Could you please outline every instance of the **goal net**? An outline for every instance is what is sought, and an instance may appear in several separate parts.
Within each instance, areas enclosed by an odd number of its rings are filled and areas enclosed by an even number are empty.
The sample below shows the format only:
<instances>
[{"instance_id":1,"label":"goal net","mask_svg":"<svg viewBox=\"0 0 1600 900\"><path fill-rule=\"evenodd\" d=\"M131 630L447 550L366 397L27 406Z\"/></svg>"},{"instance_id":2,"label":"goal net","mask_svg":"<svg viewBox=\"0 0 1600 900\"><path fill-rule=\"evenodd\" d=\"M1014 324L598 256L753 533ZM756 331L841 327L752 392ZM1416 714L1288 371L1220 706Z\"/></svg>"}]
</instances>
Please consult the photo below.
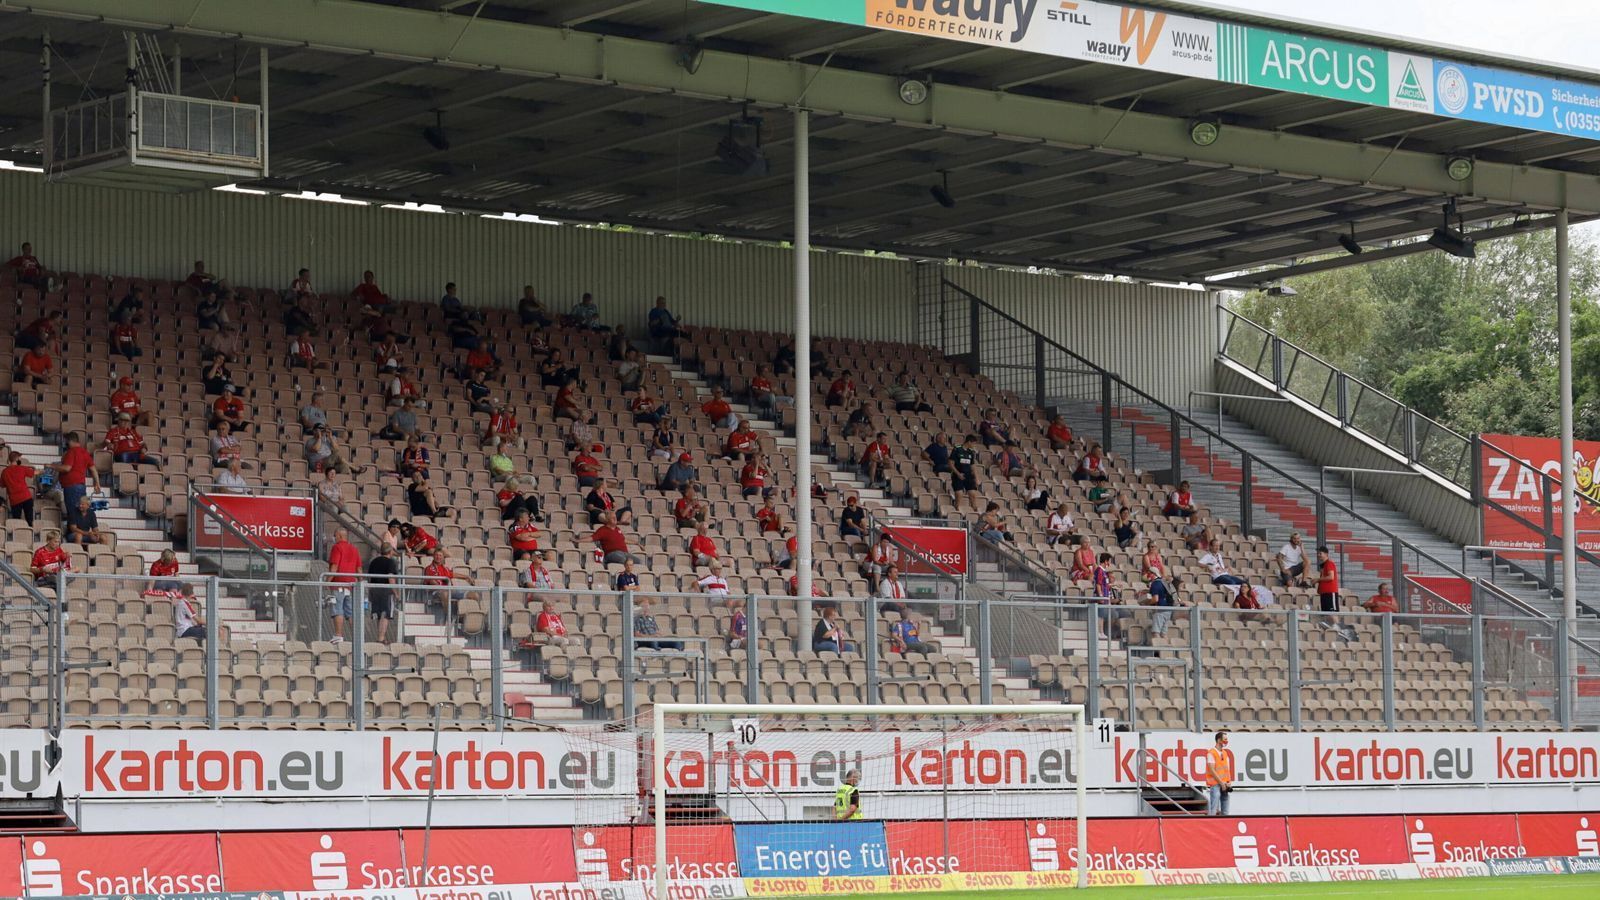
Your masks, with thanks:
<instances>
[{"instance_id":1,"label":"goal net","mask_svg":"<svg viewBox=\"0 0 1600 900\"><path fill-rule=\"evenodd\" d=\"M1030 882L1082 886L1084 878L1073 862L1083 858L1085 791L1078 773L1086 744L1082 706L959 705L841 706L693 704L660 704L653 709L644 810L653 847L636 847L637 857L654 863L637 877L654 881L658 898L682 894L688 883L729 876L772 880L781 893L780 879L879 879L870 890L988 887L982 873L1057 873Z\"/></svg>"}]
</instances>

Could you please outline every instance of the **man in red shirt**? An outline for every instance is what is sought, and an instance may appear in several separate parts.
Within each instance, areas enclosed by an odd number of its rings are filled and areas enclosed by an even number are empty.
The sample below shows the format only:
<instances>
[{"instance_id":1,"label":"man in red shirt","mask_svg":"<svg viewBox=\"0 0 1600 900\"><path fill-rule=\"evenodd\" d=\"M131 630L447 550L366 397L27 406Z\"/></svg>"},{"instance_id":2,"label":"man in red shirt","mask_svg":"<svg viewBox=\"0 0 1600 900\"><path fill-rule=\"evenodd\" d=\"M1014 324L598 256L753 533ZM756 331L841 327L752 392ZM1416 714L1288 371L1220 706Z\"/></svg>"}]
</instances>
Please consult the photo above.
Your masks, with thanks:
<instances>
[{"instance_id":1,"label":"man in red shirt","mask_svg":"<svg viewBox=\"0 0 1600 900\"><path fill-rule=\"evenodd\" d=\"M713 388L711 397L701 405L701 409L715 427L726 429L732 429L737 426L738 420L720 388Z\"/></svg>"},{"instance_id":2,"label":"man in red shirt","mask_svg":"<svg viewBox=\"0 0 1600 900\"><path fill-rule=\"evenodd\" d=\"M537 556L539 548L538 538L539 528L531 520L527 510L523 509L518 513L516 518L508 528L508 537L513 553L513 561L519 561Z\"/></svg>"},{"instance_id":3,"label":"man in red shirt","mask_svg":"<svg viewBox=\"0 0 1600 900\"><path fill-rule=\"evenodd\" d=\"M500 439L508 440L522 450L521 430L515 414L500 398L493 398L490 402L491 412L482 439L484 447L492 446Z\"/></svg>"},{"instance_id":4,"label":"man in red shirt","mask_svg":"<svg viewBox=\"0 0 1600 900\"><path fill-rule=\"evenodd\" d=\"M448 588L453 582L465 579L450 568L446 562L447 554L443 547L435 547L432 552L432 562L423 570L429 584L439 588L433 592L434 601L442 607L447 607L451 600L460 600L465 598L465 591L452 591Z\"/></svg>"},{"instance_id":5,"label":"man in red shirt","mask_svg":"<svg viewBox=\"0 0 1600 900\"><path fill-rule=\"evenodd\" d=\"M469 374L475 371L481 371L487 375L498 375L501 363L485 345L481 344L466 353L462 365L457 368L459 372Z\"/></svg>"},{"instance_id":6,"label":"man in red shirt","mask_svg":"<svg viewBox=\"0 0 1600 900\"><path fill-rule=\"evenodd\" d=\"M208 272L203 260L197 260L191 273L185 280L186 284L201 294L214 294L220 291L222 282L213 274Z\"/></svg>"},{"instance_id":7,"label":"man in red shirt","mask_svg":"<svg viewBox=\"0 0 1600 900\"><path fill-rule=\"evenodd\" d=\"M830 385L825 402L827 407L853 406L856 402L856 389L849 370L844 370Z\"/></svg>"},{"instance_id":8,"label":"man in red shirt","mask_svg":"<svg viewBox=\"0 0 1600 900\"><path fill-rule=\"evenodd\" d=\"M874 441L868 444L859 461L862 473L867 477L869 487L886 482L886 471L891 458L891 452L886 440L886 433L878 432Z\"/></svg>"},{"instance_id":9,"label":"man in red shirt","mask_svg":"<svg viewBox=\"0 0 1600 900\"><path fill-rule=\"evenodd\" d=\"M363 274L361 283L352 291L352 296L363 305L364 311L368 310L376 312L387 306L389 299L385 293L376 285L374 273L370 270L366 270Z\"/></svg>"},{"instance_id":10,"label":"man in red shirt","mask_svg":"<svg viewBox=\"0 0 1600 900\"><path fill-rule=\"evenodd\" d=\"M1164 516L1171 518L1186 518L1196 512L1196 508L1191 489L1190 483L1186 480L1180 483L1177 489L1169 493L1163 511Z\"/></svg>"},{"instance_id":11,"label":"man in red shirt","mask_svg":"<svg viewBox=\"0 0 1600 900\"><path fill-rule=\"evenodd\" d=\"M15 345L20 349L48 348L53 346L58 335L63 314L57 309L33 321L16 334Z\"/></svg>"},{"instance_id":12,"label":"man in red shirt","mask_svg":"<svg viewBox=\"0 0 1600 900\"><path fill-rule=\"evenodd\" d=\"M31 243L23 242L19 255L9 260L4 267L16 270L19 283L27 284L41 291L47 291L49 287L49 274L34 254Z\"/></svg>"},{"instance_id":13,"label":"man in red shirt","mask_svg":"<svg viewBox=\"0 0 1600 900\"><path fill-rule=\"evenodd\" d=\"M31 526L35 521L34 498L32 487L32 481L38 470L26 464L20 452L11 451L5 468L0 473L0 487L4 488L6 495L6 501L10 511L9 517L22 518Z\"/></svg>"},{"instance_id":14,"label":"man in red shirt","mask_svg":"<svg viewBox=\"0 0 1600 900\"><path fill-rule=\"evenodd\" d=\"M688 546L688 553L692 566L707 566L720 557L715 543L707 533L705 524L701 523L696 527L696 533L690 540Z\"/></svg>"},{"instance_id":15,"label":"man in red shirt","mask_svg":"<svg viewBox=\"0 0 1600 900\"><path fill-rule=\"evenodd\" d=\"M697 495L695 487L691 484L684 486L681 490L681 497L674 503L673 512L674 518L679 528L692 527L707 520L708 514L707 506Z\"/></svg>"},{"instance_id":16,"label":"man in red shirt","mask_svg":"<svg viewBox=\"0 0 1600 900\"><path fill-rule=\"evenodd\" d=\"M60 571L71 569L70 556L62 545L59 532L53 530L46 533L44 545L36 549L31 560L31 572L37 586L55 587L57 575Z\"/></svg>"},{"instance_id":17,"label":"man in red shirt","mask_svg":"<svg viewBox=\"0 0 1600 900\"><path fill-rule=\"evenodd\" d=\"M741 470L739 476L743 497L753 497L759 495L765 496L771 489L767 487L767 480L770 476L770 471L765 464L763 456L759 452L751 455L750 460Z\"/></svg>"},{"instance_id":18,"label":"man in red shirt","mask_svg":"<svg viewBox=\"0 0 1600 900\"><path fill-rule=\"evenodd\" d=\"M1325 546L1319 546L1316 551L1317 567L1317 590L1319 597L1321 610L1325 613L1339 612L1339 593L1340 589L1337 566L1330 558L1329 549Z\"/></svg>"},{"instance_id":19,"label":"man in red shirt","mask_svg":"<svg viewBox=\"0 0 1600 900\"><path fill-rule=\"evenodd\" d=\"M567 646L571 641L561 616L557 611L553 600L547 598L542 601L541 610L535 622L535 632L545 637L545 642L552 646Z\"/></svg>"},{"instance_id":20,"label":"man in red shirt","mask_svg":"<svg viewBox=\"0 0 1600 900\"><path fill-rule=\"evenodd\" d=\"M1053 450L1064 450L1069 449L1074 438L1073 433L1066 423L1063 416L1057 415L1052 420L1047 430L1046 436Z\"/></svg>"},{"instance_id":21,"label":"man in red shirt","mask_svg":"<svg viewBox=\"0 0 1600 900\"><path fill-rule=\"evenodd\" d=\"M235 389L231 384L224 387L223 394L213 404L213 413L210 425L214 430L219 422L227 422L234 433L249 427L251 423L246 420L245 415L247 410L245 402L235 394Z\"/></svg>"},{"instance_id":22,"label":"man in red shirt","mask_svg":"<svg viewBox=\"0 0 1600 900\"><path fill-rule=\"evenodd\" d=\"M110 395L110 408L114 416L129 415L136 426L149 426L151 419L150 412L142 408L142 401L134 386L134 379L124 376L119 381L119 388Z\"/></svg>"},{"instance_id":23,"label":"man in red shirt","mask_svg":"<svg viewBox=\"0 0 1600 900\"><path fill-rule=\"evenodd\" d=\"M138 332L136 327L132 322L117 322L112 329L112 335L111 348L113 352L121 354L128 360L133 360L142 355L142 351L138 344Z\"/></svg>"},{"instance_id":24,"label":"man in red shirt","mask_svg":"<svg viewBox=\"0 0 1600 900\"><path fill-rule=\"evenodd\" d=\"M345 623L353 614L353 593L358 574L363 570L359 550L349 541L346 529L338 528L335 532L335 540L328 552L328 580L335 585L328 599L334 631L332 642L337 644L345 640Z\"/></svg>"},{"instance_id":25,"label":"man in red shirt","mask_svg":"<svg viewBox=\"0 0 1600 900\"><path fill-rule=\"evenodd\" d=\"M782 513L777 509L771 496L767 496L763 502L763 506L757 510L756 517L757 522L763 534L786 530L783 521Z\"/></svg>"},{"instance_id":26,"label":"man in red shirt","mask_svg":"<svg viewBox=\"0 0 1600 900\"><path fill-rule=\"evenodd\" d=\"M743 458L747 460L760 449L760 435L753 430L749 421L745 420L740 422L737 428L727 436L721 456L725 459L738 459Z\"/></svg>"},{"instance_id":27,"label":"man in red shirt","mask_svg":"<svg viewBox=\"0 0 1600 900\"><path fill-rule=\"evenodd\" d=\"M50 383L54 368L53 360L44 347L27 349L18 365L16 378L20 382L26 382L35 387L46 385Z\"/></svg>"},{"instance_id":28,"label":"man in red shirt","mask_svg":"<svg viewBox=\"0 0 1600 900\"><path fill-rule=\"evenodd\" d=\"M599 452L595 448L602 445L591 445L591 447L579 450L572 462L572 469L577 478L580 487L591 488L597 483L602 471L602 467L595 453Z\"/></svg>"},{"instance_id":29,"label":"man in red shirt","mask_svg":"<svg viewBox=\"0 0 1600 900\"><path fill-rule=\"evenodd\" d=\"M1389 583L1381 582L1378 586L1376 594L1368 599L1362 606L1369 612L1374 613L1385 613L1394 614L1399 612L1397 597L1391 593Z\"/></svg>"},{"instance_id":30,"label":"man in red shirt","mask_svg":"<svg viewBox=\"0 0 1600 900\"><path fill-rule=\"evenodd\" d=\"M64 509L76 509L79 500L87 494L87 480L95 465L93 457L83 445L81 435L74 430L66 435L67 446L60 461L55 467L59 475L58 482L62 491Z\"/></svg>"},{"instance_id":31,"label":"man in red shirt","mask_svg":"<svg viewBox=\"0 0 1600 900\"><path fill-rule=\"evenodd\" d=\"M131 415L125 412L118 415L117 424L108 430L101 449L111 452L116 462L140 465L161 465L160 459L145 452L146 448L145 440L133 426Z\"/></svg>"},{"instance_id":32,"label":"man in red shirt","mask_svg":"<svg viewBox=\"0 0 1600 900\"><path fill-rule=\"evenodd\" d=\"M762 365L758 370L757 375L750 380L749 387L749 393L751 404L759 410L768 418L775 419L778 399L772 379L770 367Z\"/></svg>"},{"instance_id":33,"label":"man in red shirt","mask_svg":"<svg viewBox=\"0 0 1600 900\"><path fill-rule=\"evenodd\" d=\"M609 515L602 519L602 523L592 535L592 539L601 553L601 562L605 564L618 564L630 561L638 563L639 559L629 552L626 536L612 522Z\"/></svg>"},{"instance_id":34,"label":"man in red shirt","mask_svg":"<svg viewBox=\"0 0 1600 900\"><path fill-rule=\"evenodd\" d=\"M558 389L553 405L553 413L555 417L575 420L588 421L590 416L578 386L578 382L569 382Z\"/></svg>"}]
</instances>

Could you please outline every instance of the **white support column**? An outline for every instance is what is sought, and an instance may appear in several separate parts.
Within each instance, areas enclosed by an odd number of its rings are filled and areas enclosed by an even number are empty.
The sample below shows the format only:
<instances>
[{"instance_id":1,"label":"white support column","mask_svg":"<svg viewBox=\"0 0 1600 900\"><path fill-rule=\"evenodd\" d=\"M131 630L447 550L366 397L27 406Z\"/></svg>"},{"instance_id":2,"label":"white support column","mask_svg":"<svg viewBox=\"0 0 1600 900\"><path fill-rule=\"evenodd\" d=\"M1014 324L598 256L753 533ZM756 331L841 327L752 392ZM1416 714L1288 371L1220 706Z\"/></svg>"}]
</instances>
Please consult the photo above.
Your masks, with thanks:
<instances>
[{"instance_id":1,"label":"white support column","mask_svg":"<svg viewBox=\"0 0 1600 900\"><path fill-rule=\"evenodd\" d=\"M794 115L794 150L795 154L794 197L795 320L794 333L795 367L795 485L797 552L795 562L797 577L797 640L808 651L811 628L811 596L813 580L813 529L811 453L812 393L811 387L810 270L809 111L797 108Z\"/></svg>"},{"instance_id":2,"label":"white support column","mask_svg":"<svg viewBox=\"0 0 1600 900\"><path fill-rule=\"evenodd\" d=\"M1569 215L1566 209L1556 212L1556 249L1558 324L1562 506L1561 517L1561 546L1563 614L1571 634L1575 626L1577 603L1576 568L1576 494L1574 469L1573 404Z\"/></svg>"}]
</instances>

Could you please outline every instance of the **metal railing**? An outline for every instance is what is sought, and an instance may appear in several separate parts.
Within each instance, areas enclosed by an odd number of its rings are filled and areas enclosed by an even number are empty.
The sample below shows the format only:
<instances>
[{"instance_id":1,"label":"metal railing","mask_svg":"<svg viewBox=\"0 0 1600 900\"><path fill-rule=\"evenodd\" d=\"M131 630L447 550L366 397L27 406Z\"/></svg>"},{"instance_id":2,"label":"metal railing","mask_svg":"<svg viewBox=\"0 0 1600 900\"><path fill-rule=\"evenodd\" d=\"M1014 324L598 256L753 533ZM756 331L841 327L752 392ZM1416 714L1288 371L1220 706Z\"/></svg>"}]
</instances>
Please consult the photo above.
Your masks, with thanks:
<instances>
[{"instance_id":1,"label":"metal railing","mask_svg":"<svg viewBox=\"0 0 1600 900\"><path fill-rule=\"evenodd\" d=\"M1471 439L1412 409L1396 399L1225 307L1226 324L1219 355L1269 382L1277 390L1296 397L1333 419L1341 428L1361 434L1394 452L1409 464L1416 465L1465 491L1473 490Z\"/></svg>"},{"instance_id":2,"label":"metal railing","mask_svg":"<svg viewBox=\"0 0 1600 900\"><path fill-rule=\"evenodd\" d=\"M197 98L141 90L138 94L140 112L138 146L141 152L165 156L183 157L203 162L213 161L259 165L262 154L262 109L259 105Z\"/></svg>"},{"instance_id":3,"label":"metal railing","mask_svg":"<svg viewBox=\"0 0 1600 900\"><path fill-rule=\"evenodd\" d=\"M189 550L197 561L204 561L207 568L224 577L237 578L264 577L270 581L277 581L279 576L278 554L275 549L258 541L238 518L216 504L206 501L196 485L192 484L188 499L188 512L190 525Z\"/></svg>"}]
</instances>

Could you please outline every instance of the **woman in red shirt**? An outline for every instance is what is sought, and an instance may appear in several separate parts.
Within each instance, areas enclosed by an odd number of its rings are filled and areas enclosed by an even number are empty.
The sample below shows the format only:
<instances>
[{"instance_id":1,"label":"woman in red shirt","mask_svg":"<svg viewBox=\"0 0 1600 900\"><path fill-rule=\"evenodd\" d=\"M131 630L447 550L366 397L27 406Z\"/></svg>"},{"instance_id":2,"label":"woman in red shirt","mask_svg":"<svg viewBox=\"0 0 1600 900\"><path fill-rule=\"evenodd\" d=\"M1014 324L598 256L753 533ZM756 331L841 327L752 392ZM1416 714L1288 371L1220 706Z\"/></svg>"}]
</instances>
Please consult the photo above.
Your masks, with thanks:
<instances>
[{"instance_id":1,"label":"woman in red shirt","mask_svg":"<svg viewBox=\"0 0 1600 900\"><path fill-rule=\"evenodd\" d=\"M159 559L151 563L149 574L152 578L163 579L152 582L152 591L163 593L179 592L182 588L182 583L171 578L179 573L180 565L173 550L168 549L163 551Z\"/></svg>"},{"instance_id":2,"label":"woman in red shirt","mask_svg":"<svg viewBox=\"0 0 1600 900\"><path fill-rule=\"evenodd\" d=\"M509 541L513 551L513 561L519 561L536 556L539 549L538 537L539 529L530 519L528 512L524 509L519 514L508 530Z\"/></svg>"},{"instance_id":3,"label":"woman in red shirt","mask_svg":"<svg viewBox=\"0 0 1600 900\"><path fill-rule=\"evenodd\" d=\"M756 512L756 517L763 533L780 532L784 530L784 524L782 514L774 505L773 499L769 496L765 498L763 506Z\"/></svg>"},{"instance_id":4,"label":"woman in red shirt","mask_svg":"<svg viewBox=\"0 0 1600 900\"><path fill-rule=\"evenodd\" d=\"M401 526L400 530L406 550L419 558L426 558L431 556L433 552L438 546L438 540L423 528L414 524L408 523Z\"/></svg>"},{"instance_id":5,"label":"woman in red shirt","mask_svg":"<svg viewBox=\"0 0 1600 900\"><path fill-rule=\"evenodd\" d=\"M1096 562L1095 555L1091 546L1088 541L1081 542L1074 554L1069 576L1072 581L1088 580L1092 578L1093 570Z\"/></svg>"},{"instance_id":6,"label":"woman in red shirt","mask_svg":"<svg viewBox=\"0 0 1600 900\"><path fill-rule=\"evenodd\" d=\"M30 526L35 522L34 496L31 487L32 479L38 474L36 469L26 464L19 452L13 451L9 455L6 467L0 471L0 485L5 488L7 504L10 508L10 516L23 518Z\"/></svg>"}]
</instances>

